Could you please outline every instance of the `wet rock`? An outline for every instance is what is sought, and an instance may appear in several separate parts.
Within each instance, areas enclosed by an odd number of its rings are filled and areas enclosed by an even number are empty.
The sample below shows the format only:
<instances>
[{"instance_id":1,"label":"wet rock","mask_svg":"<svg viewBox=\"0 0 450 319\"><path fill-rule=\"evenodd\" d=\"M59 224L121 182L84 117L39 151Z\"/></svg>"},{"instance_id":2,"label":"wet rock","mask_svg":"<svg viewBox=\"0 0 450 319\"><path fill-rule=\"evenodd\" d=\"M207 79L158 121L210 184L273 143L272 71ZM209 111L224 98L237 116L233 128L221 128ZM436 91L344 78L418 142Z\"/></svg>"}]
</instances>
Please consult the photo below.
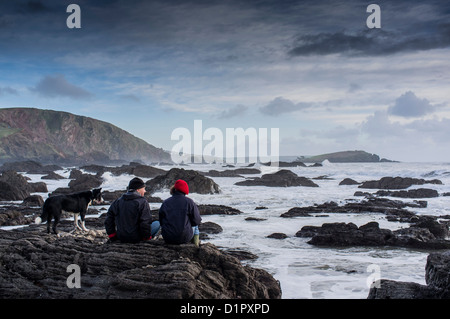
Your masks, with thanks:
<instances>
[{"instance_id":1,"label":"wet rock","mask_svg":"<svg viewBox=\"0 0 450 319\"><path fill-rule=\"evenodd\" d=\"M360 184L360 183L350 178L346 178L340 182L339 185L356 185Z\"/></svg>"},{"instance_id":2,"label":"wet rock","mask_svg":"<svg viewBox=\"0 0 450 319\"><path fill-rule=\"evenodd\" d=\"M199 248L192 244L176 245L166 245L163 240L153 240L135 244L114 243L106 244L94 240L99 237L106 240L107 236L100 231L90 231L91 235L69 235L60 237L48 235L37 231L0 231L0 294L4 299L14 298L41 299L45 298L66 299L133 299L137 298L168 299L201 299L240 298L244 299L281 298L280 284L266 271L242 265L238 259L220 250L212 244L202 244ZM80 288L68 289L67 280L71 273L66 271L68 266L76 264L80 270Z\"/></svg>"},{"instance_id":3,"label":"wet rock","mask_svg":"<svg viewBox=\"0 0 450 319\"><path fill-rule=\"evenodd\" d=\"M219 186L211 179L202 175L198 172L193 170L186 170L182 168L173 168L165 174L157 176L150 180L146 182L146 190L151 193L165 189L170 189L178 179L183 179L189 184L189 193L210 194L215 194L220 192Z\"/></svg>"},{"instance_id":4,"label":"wet rock","mask_svg":"<svg viewBox=\"0 0 450 319\"><path fill-rule=\"evenodd\" d=\"M218 234L222 232L223 232L223 228L219 225L215 223L211 222L204 222L199 225L199 229L200 233L214 234Z\"/></svg>"},{"instance_id":5,"label":"wet rock","mask_svg":"<svg viewBox=\"0 0 450 319\"><path fill-rule=\"evenodd\" d=\"M22 205L29 206L35 206L42 207L44 203L42 196L38 195L32 195L28 197L23 200Z\"/></svg>"},{"instance_id":6,"label":"wet rock","mask_svg":"<svg viewBox=\"0 0 450 319\"><path fill-rule=\"evenodd\" d=\"M45 174L57 170L61 170L62 167L55 165L43 165L38 162L30 160L26 160L28 161L8 162L3 164L0 168L0 172L8 171L23 172L34 174Z\"/></svg>"},{"instance_id":7,"label":"wet rock","mask_svg":"<svg viewBox=\"0 0 450 319\"><path fill-rule=\"evenodd\" d=\"M130 162L130 164L119 166L121 167L113 167L98 165L86 165L79 168L89 172L95 173L101 175L102 175L106 172L110 172L114 175L118 176L124 174L132 175L144 178L151 178L165 173L166 171L162 169L156 168L152 166L146 165L136 162Z\"/></svg>"},{"instance_id":8,"label":"wet rock","mask_svg":"<svg viewBox=\"0 0 450 319\"><path fill-rule=\"evenodd\" d=\"M207 171L209 172L201 173L202 175L213 177L242 177L241 174L245 175L246 174L259 174L262 172L258 169L252 168L237 168L239 169L221 171L213 170Z\"/></svg>"},{"instance_id":9,"label":"wet rock","mask_svg":"<svg viewBox=\"0 0 450 319\"><path fill-rule=\"evenodd\" d=\"M403 191L397 191L381 190L376 192L375 195L380 196L386 196L404 198L428 198L439 197L439 193L436 190L432 189L422 188L418 188L420 189L415 189L406 191L402 190Z\"/></svg>"},{"instance_id":10,"label":"wet rock","mask_svg":"<svg viewBox=\"0 0 450 319\"><path fill-rule=\"evenodd\" d=\"M272 174L266 174L259 178L247 179L247 180L235 183L235 185L242 186L257 186L280 187L303 186L310 187L319 187L319 186L306 177L300 177L294 173L288 170L281 170L277 172Z\"/></svg>"},{"instance_id":11,"label":"wet rock","mask_svg":"<svg viewBox=\"0 0 450 319\"><path fill-rule=\"evenodd\" d=\"M400 282L382 279L375 285L371 288L368 295L368 299L446 299L450 298L450 251L440 253L433 253L428 256L425 271L425 277L426 285L421 285L416 283L406 282Z\"/></svg>"},{"instance_id":12,"label":"wet rock","mask_svg":"<svg viewBox=\"0 0 450 319\"><path fill-rule=\"evenodd\" d=\"M282 233L273 233L269 235L268 234L267 238L280 239L284 239L288 237L286 234Z\"/></svg>"},{"instance_id":13,"label":"wet rock","mask_svg":"<svg viewBox=\"0 0 450 319\"><path fill-rule=\"evenodd\" d=\"M361 184L358 188L381 189L405 189L413 185L436 184L441 185L442 183L441 181L436 179L432 180L427 180L407 177L403 178L404 177L384 177L379 180L366 181Z\"/></svg>"},{"instance_id":14,"label":"wet rock","mask_svg":"<svg viewBox=\"0 0 450 319\"><path fill-rule=\"evenodd\" d=\"M48 192L47 187L45 183L41 182L33 183L29 183L26 177L13 171L4 171L0 177L0 200L5 201L10 201L23 200L31 195L29 193L38 192Z\"/></svg>"},{"instance_id":15,"label":"wet rock","mask_svg":"<svg viewBox=\"0 0 450 319\"><path fill-rule=\"evenodd\" d=\"M285 218L301 216L309 216L306 214L318 213L322 214L337 213L353 213L357 214L364 213L382 213L391 216L396 216L397 219L408 220L416 214L405 209L407 207L424 207L425 203L418 202L408 203L398 200L393 200L382 198L369 198L369 199L356 202L349 202L344 205L339 205L335 202L328 202L317 205L305 207L296 207L291 209L287 212L280 215L280 216Z\"/></svg>"},{"instance_id":16,"label":"wet rock","mask_svg":"<svg viewBox=\"0 0 450 319\"><path fill-rule=\"evenodd\" d=\"M378 222L370 222L359 227L352 223L324 223L321 227L313 226L306 226L296 233L296 237L312 237L308 243L312 245L321 246L335 246L339 247L360 246L389 246L404 247L424 249L450 249L450 241L445 239L446 234L442 234L435 236L430 229L438 226L433 224L417 226L413 225L408 228L401 229L394 231L379 228Z\"/></svg>"},{"instance_id":17,"label":"wet rock","mask_svg":"<svg viewBox=\"0 0 450 319\"><path fill-rule=\"evenodd\" d=\"M204 204L200 204L202 205L198 205L199 211L201 215L217 215L215 214L222 215L237 215L242 213L243 212L239 210L228 206L220 205Z\"/></svg>"},{"instance_id":18,"label":"wet rock","mask_svg":"<svg viewBox=\"0 0 450 319\"><path fill-rule=\"evenodd\" d=\"M54 172L51 172L46 175L41 177L41 179L46 180L58 180L65 179L64 177Z\"/></svg>"}]
</instances>

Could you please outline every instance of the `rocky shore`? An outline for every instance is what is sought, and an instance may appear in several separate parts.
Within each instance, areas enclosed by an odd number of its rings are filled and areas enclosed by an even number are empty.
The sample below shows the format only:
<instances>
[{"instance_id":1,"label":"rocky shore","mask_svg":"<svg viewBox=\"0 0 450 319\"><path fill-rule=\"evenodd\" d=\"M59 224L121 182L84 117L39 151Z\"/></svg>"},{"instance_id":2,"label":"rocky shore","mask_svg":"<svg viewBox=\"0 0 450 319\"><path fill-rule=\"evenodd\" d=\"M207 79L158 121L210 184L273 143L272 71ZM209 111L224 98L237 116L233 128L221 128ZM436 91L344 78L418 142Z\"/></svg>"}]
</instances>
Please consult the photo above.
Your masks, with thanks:
<instances>
[{"instance_id":1,"label":"rocky shore","mask_svg":"<svg viewBox=\"0 0 450 319\"><path fill-rule=\"evenodd\" d=\"M47 235L41 227L33 225L25 230L6 231L0 229L0 298L33 298L82 299L86 298L105 299L119 298L124 299L148 298L177 299L204 299L235 298L254 299L267 298L276 299L281 298L281 289L279 283L266 271L245 266L235 257L208 243L202 244L199 248L192 244L176 245L167 245L161 238L136 244L108 243L106 234L102 228L102 218L87 220L88 233L78 232L72 233L62 232L62 236ZM80 288L70 289L67 284L69 265L77 265L80 270Z\"/></svg>"},{"instance_id":2,"label":"rocky shore","mask_svg":"<svg viewBox=\"0 0 450 319\"><path fill-rule=\"evenodd\" d=\"M259 258L258 256L238 247L224 249L210 244L204 244L198 249L189 244L178 246L167 245L160 239L134 245L115 243L109 245L103 226L104 214L95 208L89 208L88 214L96 216L86 220L89 233L69 233L73 227L73 220L61 221L60 228L63 235L59 237L47 235L43 225L33 225L34 219L40 214L43 199L34 192L47 192L45 180L63 178L54 173L61 167L26 162L22 168L19 163L0 166L0 201L24 201L20 203L3 203L0 207L0 226L31 225L20 229L9 231L0 230L0 297L5 298L269 298L281 298L280 284L266 271L242 265L239 260ZM442 185L442 181L395 177L384 177L379 180L359 182L349 178L342 181L338 187L355 187L354 198L336 202L331 201L309 206L288 207L279 219L311 217L328 217L334 214L383 214L387 221L403 223L401 229L393 230L381 228L377 221L358 226L351 222L324 223L320 226L305 226L296 233L296 237L309 238L307 244L319 247L397 247L430 251L426 270L427 286L382 280L379 288L372 288L368 298L449 298L449 288L443 283L450 272L445 263L449 264L450 255L438 251L450 249L449 231L450 215L430 216L419 214L415 211L428 207L428 202L424 199L445 196L434 189L426 188L407 189L413 185ZM173 168L168 171L137 163L117 167L91 165L71 170L67 187L56 189L53 193L67 193L98 187L103 183L103 174L108 171L113 175L127 174L149 178L146 183L149 202L162 202L162 198L150 197L155 192L168 189L179 178L190 181L190 192L215 196L221 193L220 187L210 177L238 177L244 179L234 184L238 188L246 186L287 187L320 187L311 180L284 169L257 177L241 176L262 173L257 169L250 168L203 172L187 169ZM201 215L240 215L242 211L229 206L201 204L199 208ZM66 284L67 268L71 264L77 264L81 267L82 289L69 289ZM223 230L221 226L212 222L205 222L201 227L201 240L208 240L209 235L220 234ZM42 182L30 183L25 176L15 171L45 174ZM293 236L271 230L261 237L281 241ZM125 190L104 192L104 206L119 197ZM243 217L244 223L257 223L267 220L264 216ZM152 211L154 219L158 219L158 209ZM255 205L255 211L269 209ZM72 217L67 212L62 218ZM365 190L376 189L372 193Z\"/></svg>"},{"instance_id":3,"label":"rocky shore","mask_svg":"<svg viewBox=\"0 0 450 319\"><path fill-rule=\"evenodd\" d=\"M449 278L450 270L450 251L440 253L433 253L428 256L425 271L425 275L426 285L410 282L401 282L382 279L375 284L370 290L368 295L368 299L450 299L450 282Z\"/></svg>"}]
</instances>

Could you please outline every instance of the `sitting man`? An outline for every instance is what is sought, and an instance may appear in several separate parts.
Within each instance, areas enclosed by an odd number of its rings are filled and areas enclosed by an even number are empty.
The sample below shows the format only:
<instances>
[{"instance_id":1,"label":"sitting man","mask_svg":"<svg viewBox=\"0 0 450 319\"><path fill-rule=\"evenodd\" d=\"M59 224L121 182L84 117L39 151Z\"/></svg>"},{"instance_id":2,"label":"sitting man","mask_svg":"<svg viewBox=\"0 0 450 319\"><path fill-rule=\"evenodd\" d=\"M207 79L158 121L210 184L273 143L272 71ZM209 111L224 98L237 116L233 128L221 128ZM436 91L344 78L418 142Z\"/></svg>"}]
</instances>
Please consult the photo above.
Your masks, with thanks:
<instances>
[{"instance_id":1,"label":"sitting man","mask_svg":"<svg viewBox=\"0 0 450 319\"><path fill-rule=\"evenodd\" d=\"M145 192L145 183L139 178L135 177L129 182L128 191L110 205L105 222L105 229L111 241L118 240L122 242L138 242L142 240L149 240L159 231L160 225L158 221L152 222L152 218L148 201L144 196Z\"/></svg>"},{"instance_id":2,"label":"sitting man","mask_svg":"<svg viewBox=\"0 0 450 319\"><path fill-rule=\"evenodd\" d=\"M171 244L180 244L187 243L191 241L197 246L199 246L199 233L198 226L202 220L197 206L191 198L185 197L189 192L188 184L183 180L180 179L175 182L170 191L172 196L164 201L159 210L159 218L162 230L161 234L166 243Z\"/></svg>"}]
</instances>

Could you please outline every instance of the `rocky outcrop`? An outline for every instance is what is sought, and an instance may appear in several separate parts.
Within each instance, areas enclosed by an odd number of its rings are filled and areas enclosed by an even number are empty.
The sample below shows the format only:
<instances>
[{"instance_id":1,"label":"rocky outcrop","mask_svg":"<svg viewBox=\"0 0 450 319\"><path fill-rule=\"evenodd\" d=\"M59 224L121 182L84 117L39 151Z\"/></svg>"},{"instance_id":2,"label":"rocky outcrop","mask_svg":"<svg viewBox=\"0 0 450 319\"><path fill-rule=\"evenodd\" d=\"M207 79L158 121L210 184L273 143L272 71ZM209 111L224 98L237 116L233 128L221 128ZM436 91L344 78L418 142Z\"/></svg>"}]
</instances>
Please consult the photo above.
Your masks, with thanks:
<instances>
[{"instance_id":1,"label":"rocky outcrop","mask_svg":"<svg viewBox=\"0 0 450 319\"><path fill-rule=\"evenodd\" d=\"M237 169L221 171L214 170L210 170L207 172L199 172L202 174L206 176L215 177L242 177L241 174L243 175L250 174L259 174L262 172L258 169L252 168L239 168Z\"/></svg>"},{"instance_id":2,"label":"rocky outcrop","mask_svg":"<svg viewBox=\"0 0 450 319\"><path fill-rule=\"evenodd\" d=\"M201 244L199 248L192 244L176 245L166 245L163 240L153 240L135 244L113 243L104 243L107 238L103 231L90 230L89 233L68 235L60 237L45 234L37 229L29 231L0 231L0 296L5 299L14 298L41 299L45 298L66 299L134 299L138 298L197 299L241 298L245 299L268 298L281 298L280 284L266 271L242 265L238 259L220 250L212 244ZM76 265L80 271L80 288L69 288L67 284L73 282L69 277L74 273L69 266Z\"/></svg>"},{"instance_id":3,"label":"rocky outcrop","mask_svg":"<svg viewBox=\"0 0 450 319\"><path fill-rule=\"evenodd\" d=\"M355 151L344 151L325 154L309 157L300 157L299 160L309 163L314 162L322 162L326 160L333 163L348 163L375 162L392 162L386 159L381 159L378 155L365 152L361 150L357 150Z\"/></svg>"},{"instance_id":4,"label":"rocky outcrop","mask_svg":"<svg viewBox=\"0 0 450 319\"><path fill-rule=\"evenodd\" d=\"M426 207L427 203L422 201L406 202L399 200L392 200L384 198L371 198L358 202L349 202L344 205L340 205L335 202L328 202L317 205L305 207L296 207L291 209L287 212L279 215L286 218L293 217L302 217L309 216L313 213L317 214L342 213L353 213L357 214L364 213L381 213L387 215L387 219L409 222L411 218L416 216L416 214L406 209L408 207L418 208L422 207Z\"/></svg>"},{"instance_id":5,"label":"rocky outcrop","mask_svg":"<svg viewBox=\"0 0 450 319\"><path fill-rule=\"evenodd\" d=\"M319 186L306 177L301 177L292 172L288 170L281 170L277 172L272 174L265 174L261 176L263 177L249 179L235 183L235 185L242 186L257 186L280 187L303 186L308 187L319 187Z\"/></svg>"},{"instance_id":6,"label":"rocky outcrop","mask_svg":"<svg viewBox=\"0 0 450 319\"><path fill-rule=\"evenodd\" d=\"M340 186L345 185L356 185L360 184L360 183L350 178L346 178L339 183Z\"/></svg>"},{"instance_id":7,"label":"rocky outcrop","mask_svg":"<svg viewBox=\"0 0 450 319\"><path fill-rule=\"evenodd\" d=\"M146 190L151 193L165 189L170 189L178 179L183 179L189 184L189 193L210 194L215 194L220 192L219 186L211 179L203 175L196 171L192 170L186 170L182 168L173 168L163 175L159 175L152 179L146 182Z\"/></svg>"},{"instance_id":8,"label":"rocky outcrop","mask_svg":"<svg viewBox=\"0 0 450 319\"><path fill-rule=\"evenodd\" d=\"M239 210L228 206L222 205L200 204L202 205L198 205L199 211L201 215L217 215L215 214L222 215L237 215L242 213L243 212Z\"/></svg>"},{"instance_id":9,"label":"rocky outcrop","mask_svg":"<svg viewBox=\"0 0 450 319\"><path fill-rule=\"evenodd\" d=\"M23 200L31 195L29 193L38 192L48 192L45 182L29 183L28 181L23 175L19 174L14 171L4 171L0 177L0 201L10 201Z\"/></svg>"},{"instance_id":10,"label":"rocky outcrop","mask_svg":"<svg viewBox=\"0 0 450 319\"><path fill-rule=\"evenodd\" d=\"M0 168L0 172L7 171L25 172L31 174L46 174L52 172L56 170L61 170L62 167L55 165L44 165L40 163L35 161L27 160L28 161L8 162L4 163Z\"/></svg>"},{"instance_id":11,"label":"rocky outcrop","mask_svg":"<svg viewBox=\"0 0 450 319\"><path fill-rule=\"evenodd\" d=\"M71 193L84 191L99 187L103 183L103 179L100 174L95 175L82 173L81 170L73 169L70 174L69 179L72 179L68 184L69 187L57 188L51 195L58 194L67 194Z\"/></svg>"},{"instance_id":12,"label":"rocky outcrop","mask_svg":"<svg viewBox=\"0 0 450 319\"><path fill-rule=\"evenodd\" d=\"M400 282L382 279L375 284L369 291L368 299L450 299L450 250L442 253L433 253L428 256L425 271L425 279L426 285L422 285L417 283L407 282Z\"/></svg>"},{"instance_id":13,"label":"rocky outcrop","mask_svg":"<svg viewBox=\"0 0 450 319\"><path fill-rule=\"evenodd\" d=\"M406 177L384 177L379 180L375 180L367 181L363 182L358 188L377 189L405 189L413 185L436 184L440 186L443 182L437 179L429 180L421 179Z\"/></svg>"},{"instance_id":14,"label":"rocky outcrop","mask_svg":"<svg viewBox=\"0 0 450 319\"><path fill-rule=\"evenodd\" d=\"M443 225L436 221L429 220L426 222L419 222L407 228L392 231L388 229L381 229L376 221L358 227L352 223L326 223L321 226L304 226L300 231L296 233L296 237L312 237L308 243L312 245L321 246L347 247L352 246L389 246L404 247L424 249L450 249L450 241L445 239L448 235L448 225Z\"/></svg>"},{"instance_id":15,"label":"rocky outcrop","mask_svg":"<svg viewBox=\"0 0 450 319\"><path fill-rule=\"evenodd\" d=\"M402 198L431 198L438 197L439 195L438 191L433 189L424 188L420 188L418 189L414 189L406 191L403 190L399 191L381 190L376 192L375 195L378 196L386 196Z\"/></svg>"},{"instance_id":16,"label":"rocky outcrop","mask_svg":"<svg viewBox=\"0 0 450 319\"><path fill-rule=\"evenodd\" d=\"M167 171L155 167L135 162L131 162L125 166L125 164L119 167L113 167L98 165L86 165L79 168L88 172L92 172L98 174L96 175L101 175L106 172L110 172L114 175L118 176L123 174L127 174L136 176L144 178L152 178L159 175L163 174Z\"/></svg>"}]
</instances>

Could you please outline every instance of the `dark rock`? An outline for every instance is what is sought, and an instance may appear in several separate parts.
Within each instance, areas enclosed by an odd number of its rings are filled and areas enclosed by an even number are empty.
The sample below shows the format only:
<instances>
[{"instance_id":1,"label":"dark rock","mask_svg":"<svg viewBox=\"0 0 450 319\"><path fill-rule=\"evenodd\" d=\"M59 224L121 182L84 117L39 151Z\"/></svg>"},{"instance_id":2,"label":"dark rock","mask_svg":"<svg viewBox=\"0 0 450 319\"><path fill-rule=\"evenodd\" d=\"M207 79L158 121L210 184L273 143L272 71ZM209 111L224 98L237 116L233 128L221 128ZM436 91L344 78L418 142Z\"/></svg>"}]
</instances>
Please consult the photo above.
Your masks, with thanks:
<instances>
[{"instance_id":1,"label":"dark rock","mask_svg":"<svg viewBox=\"0 0 450 319\"><path fill-rule=\"evenodd\" d=\"M292 208L287 212L281 215L281 217L310 217L312 216L308 210L308 209L303 208L299 207L295 207L293 208Z\"/></svg>"},{"instance_id":2,"label":"dark rock","mask_svg":"<svg viewBox=\"0 0 450 319\"><path fill-rule=\"evenodd\" d=\"M252 168L237 168L239 169L221 171L213 170L208 171L210 172L200 173L206 176L215 177L242 177L241 174L245 175L246 174L259 174L262 172L258 169Z\"/></svg>"},{"instance_id":3,"label":"dark rock","mask_svg":"<svg viewBox=\"0 0 450 319\"><path fill-rule=\"evenodd\" d=\"M434 184L442 185L441 181L436 179L432 180L427 180L407 177L403 178L404 177L384 177L379 180L366 181L361 184L358 188L381 189L405 189L413 185Z\"/></svg>"},{"instance_id":4,"label":"dark rock","mask_svg":"<svg viewBox=\"0 0 450 319\"><path fill-rule=\"evenodd\" d=\"M222 250L229 254L242 261L243 260L254 260L258 258L258 256L250 252L240 248L234 248L232 249L226 248Z\"/></svg>"},{"instance_id":5,"label":"dark rock","mask_svg":"<svg viewBox=\"0 0 450 319\"><path fill-rule=\"evenodd\" d=\"M104 232L91 230L90 234L58 236L53 236L34 231L25 232L0 230L0 295L5 299L13 298L42 299L106 299L130 299L139 298L162 299L209 299L232 298L240 299L281 298L280 284L266 271L242 265L238 259L221 251L212 244L202 244L199 248L192 244L176 245L166 245L163 240L153 240L135 244L125 244L121 243L103 244L100 240L106 241L107 237ZM70 275L66 268L73 264L78 265L81 271L81 287L76 289L68 289L67 280Z\"/></svg>"},{"instance_id":6,"label":"dark rock","mask_svg":"<svg viewBox=\"0 0 450 319\"><path fill-rule=\"evenodd\" d=\"M103 181L102 177L98 175L84 174L78 175L80 174L76 174L76 178L75 179L70 181L68 185L72 192L75 192L88 190L99 187L103 182Z\"/></svg>"},{"instance_id":7,"label":"dark rock","mask_svg":"<svg viewBox=\"0 0 450 319\"><path fill-rule=\"evenodd\" d=\"M243 212L239 210L228 206L221 205L201 204L202 205L198 205L199 211L201 215L217 215L215 214L222 215L237 215L242 213Z\"/></svg>"},{"instance_id":8,"label":"dark rock","mask_svg":"<svg viewBox=\"0 0 450 319\"><path fill-rule=\"evenodd\" d=\"M31 193L35 192L46 193L48 192L47 185L43 182L36 182L34 183L28 183L28 187Z\"/></svg>"},{"instance_id":9,"label":"dark rock","mask_svg":"<svg viewBox=\"0 0 450 319\"><path fill-rule=\"evenodd\" d=\"M288 237L286 234L282 233L273 233L269 235L268 234L267 238L280 239L284 239Z\"/></svg>"},{"instance_id":10,"label":"dark rock","mask_svg":"<svg viewBox=\"0 0 450 319\"><path fill-rule=\"evenodd\" d=\"M408 219L417 215L403 208L408 207L422 207L423 203L405 203L399 200L393 200L381 198L371 198L358 202L350 202L340 207L336 202L328 202L318 205L306 207L296 207L281 215L281 217L290 217L305 216L305 214L318 213L322 214L335 213L381 213L392 216L396 216L403 219Z\"/></svg>"},{"instance_id":11,"label":"dark rock","mask_svg":"<svg viewBox=\"0 0 450 319\"><path fill-rule=\"evenodd\" d=\"M34 183L28 183L27 179L23 175L19 174L14 171L4 171L0 177L0 200L6 201L23 200L27 197L29 197L31 192L48 192L46 184L42 182Z\"/></svg>"},{"instance_id":12,"label":"dark rock","mask_svg":"<svg viewBox=\"0 0 450 319\"><path fill-rule=\"evenodd\" d=\"M176 180L181 179L185 180L189 184L189 193L210 194L215 194L220 192L219 187L213 180L209 178L204 176L196 171L190 170L186 170L182 168L173 168L165 174L157 176L150 180L146 182L146 190L152 193L164 189L170 189L174 184Z\"/></svg>"},{"instance_id":13,"label":"dark rock","mask_svg":"<svg viewBox=\"0 0 450 319\"><path fill-rule=\"evenodd\" d=\"M13 226L26 225L34 222L34 219L42 213L42 209L38 206L34 206L20 205L22 206L14 205L9 206L0 206L0 226Z\"/></svg>"},{"instance_id":14,"label":"dark rock","mask_svg":"<svg viewBox=\"0 0 450 319\"><path fill-rule=\"evenodd\" d=\"M249 217L245 218L246 221L264 221L268 219L264 218L250 217Z\"/></svg>"},{"instance_id":15,"label":"dark rock","mask_svg":"<svg viewBox=\"0 0 450 319\"><path fill-rule=\"evenodd\" d=\"M264 210L269 208L267 207L263 206L259 206L254 209L256 210Z\"/></svg>"},{"instance_id":16,"label":"dark rock","mask_svg":"<svg viewBox=\"0 0 450 319\"><path fill-rule=\"evenodd\" d=\"M46 175L41 177L41 179L48 180L58 180L65 179L64 177L54 172L50 172Z\"/></svg>"},{"instance_id":17,"label":"dark rock","mask_svg":"<svg viewBox=\"0 0 450 319\"><path fill-rule=\"evenodd\" d=\"M340 182L339 185L356 185L360 184L360 183L350 178L346 178Z\"/></svg>"},{"instance_id":18,"label":"dark rock","mask_svg":"<svg viewBox=\"0 0 450 319\"><path fill-rule=\"evenodd\" d=\"M303 186L310 187L319 187L319 186L306 177L300 177L294 173L288 170L281 170L277 172L272 174L264 174L261 178L247 179L247 180L235 183L235 185L244 186L257 186L280 187Z\"/></svg>"},{"instance_id":19,"label":"dark rock","mask_svg":"<svg viewBox=\"0 0 450 319\"><path fill-rule=\"evenodd\" d=\"M448 251L441 253L433 253L428 256L425 271L425 277L426 285L421 285L416 283L406 282L398 282L390 280L381 280L373 287L369 291L368 299L446 299L450 298L450 252Z\"/></svg>"},{"instance_id":20,"label":"dark rock","mask_svg":"<svg viewBox=\"0 0 450 319\"><path fill-rule=\"evenodd\" d=\"M296 233L296 237L313 237L307 243L318 246L336 246L340 247L357 246L389 246L404 247L424 249L450 249L450 241L446 240L441 237L436 237L430 230L423 225L419 227L413 225L407 228L394 231L379 228L379 224L375 221L358 227L352 223L325 223L320 227L306 226ZM436 225L431 226L436 227Z\"/></svg>"},{"instance_id":21,"label":"dark rock","mask_svg":"<svg viewBox=\"0 0 450 319\"><path fill-rule=\"evenodd\" d=\"M386 196L404 198L428 198L439 197L439 193L436 190L424 188L418 188L420 189L415 189L406 191L402 190L403 191L397 191L381 190L376 192L375 195L380 196Z\"/></svg>"},{"instance_id":22,"label":"dark rock","mask_svg":"<svg viewBox=\"0 0 450 319\"><path fill-rule=\"evenodd\" d=\"M52 172L56 170L61 170L62 167L55 165L43 165L37 161L27 160L28 161L8 162L3 164L0 168L0 172L8 171L23 172L34 174L43 174Z\"/></svg>"},{"instance_id":23,"label":"dark rock","mask_svg":"<svg viewBox=\"0 0 450 319\"><path fill-rule=\"evenodd\" d=\"M199 231L202 233L213 234L217 234L222 232L223 230L223 228L219 225L215 223L211 222L204 222L199 225Z\"/></svg>"},{"instance_id":24,"label":"dark rock","mask_svg":"<svg viewBox=\"0 0 450 319\"><path fill-rule=\"evenodd\" d=\"M42 196L38 195L31 195L23 200L22 205L29 206L37 206L42 207L44 203Z\"/></svg>"}]
</instances>

